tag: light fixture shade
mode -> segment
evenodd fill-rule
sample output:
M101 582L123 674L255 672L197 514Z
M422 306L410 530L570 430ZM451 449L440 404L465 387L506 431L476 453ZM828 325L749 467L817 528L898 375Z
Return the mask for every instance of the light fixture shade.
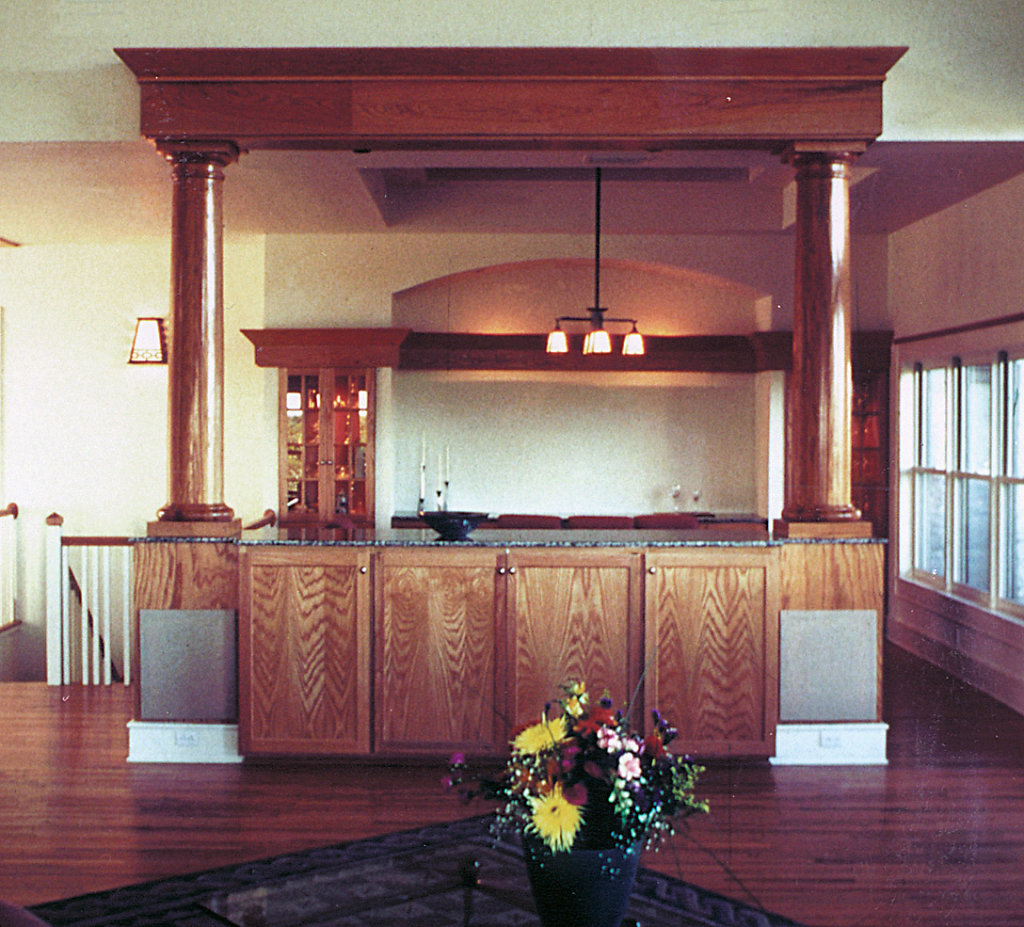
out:
M164 331L164 320L160 318L137 318L128 364L163 364L167 363L166 341Z
M645 354L645 345L643 337L634 323L632 330L625 336L622 349L622 354L629 356L639 356Z
M611 340L607 331L602 328L595 328L588 332L584 341L583 354L608 354L612 352Z
M560 325L557 322L555 327L547 336L546 353L568 353L569 347L566 332L561 329Z

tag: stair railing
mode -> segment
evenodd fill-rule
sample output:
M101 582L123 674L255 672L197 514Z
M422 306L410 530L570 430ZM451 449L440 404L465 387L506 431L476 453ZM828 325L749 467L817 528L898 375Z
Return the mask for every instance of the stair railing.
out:
M17 533L16 528L16 520L18 516L18 506L14 503L8 503L0 512L0 629L15 627L20 623L17 618L16 601Z
M46 623L47 681L52 685L78 683L94 685L131 682L133 619L131 579L133 546L130 537L67 537L63 535L63 517L54 512L46 520Z

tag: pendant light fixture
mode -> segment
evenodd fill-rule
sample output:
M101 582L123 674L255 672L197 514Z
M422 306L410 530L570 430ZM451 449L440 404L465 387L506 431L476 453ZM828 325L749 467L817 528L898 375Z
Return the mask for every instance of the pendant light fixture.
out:
M632 324L632 329L623 339L622 354L635 356L645 354L644 339L637 327L637 319L606 317L607 309L600 304L600 243L601 221L601 168L595 168L595 214L594 301L586 316L561 316L556 319L554 328L547 336L546 353L569 353L568 335L561 327L561 322L589 322L590 327L585 336L583 346L583 354L610 354L612 350L611 334L604 328L605 323L617 323Z

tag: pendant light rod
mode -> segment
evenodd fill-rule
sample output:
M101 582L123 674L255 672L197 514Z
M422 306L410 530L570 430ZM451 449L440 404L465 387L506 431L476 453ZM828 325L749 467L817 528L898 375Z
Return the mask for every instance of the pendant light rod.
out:
M594 276L594 311L601 312L600 293L600 247L601 225L601 189L602 169L598 166L595 170L595 215Z
M568 336L561 327L561 322L590 322L590 330L584 339L583 354L606 354L611 352L611 339L604 327L605 322L630 324L633 328L624 338L622 350L623 355L641 355L645 353L644 338L637 329L637 320L630 318L605 318L605 310L600 304L601 222L601 196L602 168L595 167L594 243L594 304L588 308L588 316L559 316L555 322L555 328L549 333L545 349L547 353L560 354L567 353L569 348Z

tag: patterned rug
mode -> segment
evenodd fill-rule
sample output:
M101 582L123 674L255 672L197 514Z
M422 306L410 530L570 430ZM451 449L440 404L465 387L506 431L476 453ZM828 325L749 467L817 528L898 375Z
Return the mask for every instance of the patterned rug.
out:
M519 845L495 839L490 832L493 816L486 816L373 838L37 905L32 911L54 927L353 927L533 927L539 925L527 883ZM659 927L800 927L796 923L679 881L641 868L624 925Z

